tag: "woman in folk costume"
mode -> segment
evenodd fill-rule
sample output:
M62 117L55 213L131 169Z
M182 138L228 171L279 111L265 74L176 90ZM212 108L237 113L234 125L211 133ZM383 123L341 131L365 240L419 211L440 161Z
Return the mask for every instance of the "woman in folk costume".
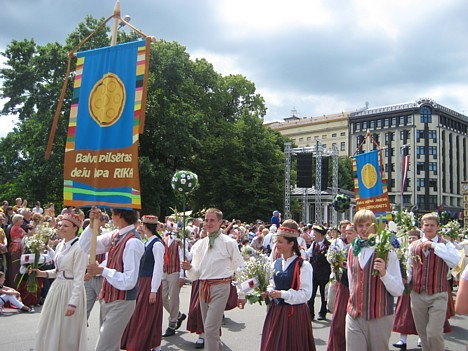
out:
M64 239L57 247L54 259L55 269L44 271L35 269L38 277L47 278L55 278L50 288L41 313L34 351L88 350L87 330L86 323L87 319L86 308L86 300L84 284L84 276L89 256L83 251L78 243L77 234L83 223L77 214L65 214L59 229L59 236Z
M346 318L346 310L349 298L349 285L347 273L347 269L344 269L340 280L336 282L336 296L329 336L327 348L327 351L341 351L346 349L346 341L345 336L346 324L345 326ZM356 237L357 237L357 233L351 223L348 223L344 232L346 233L346 241L351 244ZM347 243L346 249L346 258L349 250L352 249L352 245Z
M261 350L267 351L272 350L316 350L312 331L311 318L307 302L312 294L312 277L313 271L310 263L302 259L296 239L299 235L297 223L293 220L286 220L277 231L276 249L281 253L281 257L272 264L274 271L273 278L267 292L272 300L269 306L263 329L261 345ZM267 293L264 293L265 298Z
M141 260L138 284L138 291L135 310L123 334L121 341L121 348L130 351L159 351L162 337L162 330L163 308L161 282L163 274L163 269L166 258L164 242L157 230L158 220L157 216L145 215L142 219L143 232L147 238L145 245L145 252Z

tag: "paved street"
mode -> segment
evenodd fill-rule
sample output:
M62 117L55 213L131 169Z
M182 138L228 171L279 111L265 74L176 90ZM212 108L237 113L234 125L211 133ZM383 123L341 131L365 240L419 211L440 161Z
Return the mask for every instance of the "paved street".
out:
M247 305L244 310L237 309L226 312L225 322L222 329L222 339L225 345L224 350L241 351L259 350L263 323L267 308L258 305ZM8 309L6 314L0 317L0 351L27 351L33 349L36 328L39 320L41 307L37 307L35 314L18 314ZM446 350L455 351L468 351L466 345L468 338L468 316L462 317L457 316L449 320L455 330L446 336ZM195 350L194 343L198 336L185 331L185 322L175 336L163 340L162 346L164 350L170 351L181 350ZM313 331L318 351L325 351L328 338L330 321L313 321ZM93 350L98 336L98 325L99 307L97 303L90 318L88 331L89 341L89 350ZM187 313L191 287L187 285L182 288L181 299L181 308L183 312ZM408 350L422 350L416 347L417 336L408 336ZM391 345L398 340L399 334L392 333L390 343L390 350L396 350ZM167 326L167 315L165 314L163 324L163 331ZM318 296L315 301L319 302Z

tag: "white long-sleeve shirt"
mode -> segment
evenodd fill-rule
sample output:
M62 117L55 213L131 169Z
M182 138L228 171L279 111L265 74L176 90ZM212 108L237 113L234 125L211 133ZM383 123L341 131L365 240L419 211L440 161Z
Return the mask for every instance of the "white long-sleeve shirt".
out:
M111 285L120 290L130 290L134 288L137 282L139 274L140 260L144 253L144 245L142 241L136 238L133 238L127 241L123 254L123 260L124 272L119 272L114 269L104 267L102 275ZM96 253L99 254L107 252L111 247L113 235L118 231L119 235L124 236L134 229L134 225L129 225L129 226L110 232L104 233L98 236L97 239ZM82 233L79 240L79 243L84 251L89 254L90 250L92 234L92 230L89 225Z
M215 240L212 248L209 250L209 241L208 237L199 240L192 248L191 257L192 255L191 269L187 271L187 278L193 281L199 279L204 280L211 279L231 278L236 270L244 266L244 261L240 253L236 240L233 239L221 233Z
M313 269L311 265L307 260L303 260L302 265L300 269L300 285L299 290L295 290L291 288L287 290L281 290L281 298L283 298L286 303L293 305L301 304L306 303L311 298L312 294ZM294 255L285 260L282 260L282 270L285 271L289 266L297 257L297 255ZM267 289L268 293L276 289L273 278L271 279L270 284ZM272 264L272 272L274 269L275 261Z
M386 289L391 295L396 297L402 295L404 290L404 285L402 279L401 273L400 266L397 255L394 251L389 251L386 268L386 274L383 276L379 276ZM367 263L371 258L375 251L375 247L363 247L358 255L358 260L361 268L363 270ZM350 291L352 291L354 284L354 280L352 274L352 270L348 268L347 275L348 273L349 287Z
M432 240L431 247L434 251L434 254L440 257L447 264L449 268L453 268L457 266L461 258L461 254L453 244L454 243L448 242L444 243L439 241L439 236L435 236ZM408 262L408 269L407 273L408 277L408 282L411 282L412 278L412 260L411 255L409 255ZM421 240L423 244L429 240L423 236ZM429 253L429 251L422 251L426 257Z

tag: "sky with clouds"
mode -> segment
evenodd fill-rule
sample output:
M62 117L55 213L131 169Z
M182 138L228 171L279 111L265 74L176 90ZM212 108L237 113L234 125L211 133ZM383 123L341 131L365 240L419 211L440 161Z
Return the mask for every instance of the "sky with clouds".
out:
M265 121L278 121L290 116L293 108L301 118L361 109L368 101L370 108L418 100L422 97L428 97L457 112L468 114L468 20L468 1L464 0L282 0L121 0L122 17L127 14L131 16L131 23L147 34L168 41L176 41L186 47L192 58L205 57L220 74L241 74L256 85L257 91L265 98L268 109ZM34 39L39 45L54 41L64 43L66 37L89 14L97 18L111 16L116 0L0 0L2 19L0 23L0 52L4 50L12 40ZM11 130L14 120L11 116L0 116L0 138Z

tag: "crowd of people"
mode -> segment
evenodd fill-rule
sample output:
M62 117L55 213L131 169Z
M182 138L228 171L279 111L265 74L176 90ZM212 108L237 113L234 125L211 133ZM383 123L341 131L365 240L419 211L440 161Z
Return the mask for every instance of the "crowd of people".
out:
M441 236L439 217L435 214L426 214L421 219L421 226L408 231L405 235L408 239L404 261L393 249L380 256L373 242L377 220L372 211L359 210L352 220L342 220L336 228L321 224L307 224L289 219L283 220L279 211L273 211L271 218L250 223L239 220L225 220L220 209L210 208L204 214L204 218L190 218L184 226L176 215L161 219L154 215L141 216L134 210L113 209L108 213L95 207L86 212L69 206L56 215L53 203L43 209L38 201L33 208L28 208L27 201L17 198L13 207L5 200L0 210L0 312L5 304L24 312L34 312L34 306L43 304L37 334L35 350L87 350L87 321L96 301L100 301L100 333L95 350L160 350L162 338L170 339L187 319L187 330L198 335L195 344L196 349L223 350L220 333L224 312L237 307L243 309L246 302L245 292L233 281L251 257L267 257L273 273L268 287L261 297L270 300L261 338L261 350L316 350L311 320L327 320L327 314L331 315L327 350L388 350L391 331L401 333L393 347L406 350L407 334L418 334L423 350L444 350L444 333L451 330L448 319L456 313L468 314L468 273L462 255L466 238L461 237L461 243ZM54 231L41 254L43 264L38 268L32 268L22 259L28 252L27 238L35 235L39 226L46 222ZM192 286L190 306L181 306L179 296L187 278ZM344 256L339 275L329 254L332 250ZM36 274L39 281L37 291L31 292L27 287L28 276ZM460 281L455 302L452 294L454 282ZM317 291L320 292L320 310L314 308ZM169 316L167 322L162 321L164 308Z

